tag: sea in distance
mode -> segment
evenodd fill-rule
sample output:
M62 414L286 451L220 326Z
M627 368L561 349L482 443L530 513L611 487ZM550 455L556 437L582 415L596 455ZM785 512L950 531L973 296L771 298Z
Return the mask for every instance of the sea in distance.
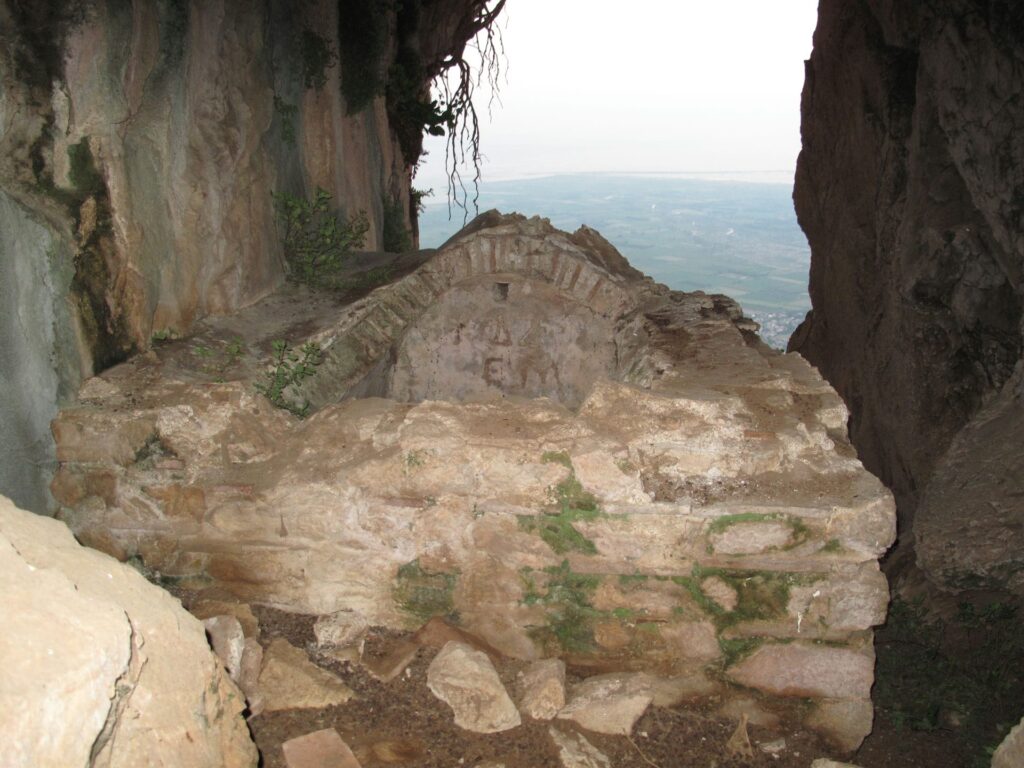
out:
M746 313L761 325L761 337L770 345L784 349L788 338L811 306L807 291L810 251L792 208L792 183L754 182L703 177L668 177L660 175L574 174L481 183L478 207L481 212L491 209L547 217L555 227L571 232L584 224L599 231L638 269L676 290L726 294L740 303ZM463 210L454 207L450 215L443 188L424 200L426 206L419 219L421 248L439 247L463 226Z

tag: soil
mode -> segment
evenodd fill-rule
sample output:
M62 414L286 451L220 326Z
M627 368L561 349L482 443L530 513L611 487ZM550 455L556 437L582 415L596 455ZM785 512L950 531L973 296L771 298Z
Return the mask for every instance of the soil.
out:
M434 697L426 685L426 669L438 649L422 647L406 672L388 684L377 682L358 664L340 662L316 652L312 628L315 618L254 606L261 625L260 643L267 645L277 636L306 651L314 662L338 675L357 695L345 705L317 710L294 710L262 714L249 720L265 768L285 768L281 743L322 728L335 728L356 754L363 768L401 764L413 768L469 768L494 760L509 768L561 768L558 752L548 732L553 723L524 718L522 726L498 734L475 734L456 727L449 706ZM751 758L731 754L726 746L738 723L713 715L713 701L703 707L651 708L637 723L630 737L611 736L582 731L588 741L608 756L614 768L805 768L817 757L840 757L814 733L747 727L756 754ZM367 634L364 657L382 658L409 634L374 628ZM521 664L505 659L496 666L509 690ZM786 747L773 756L758 747L784 737ZM555 727L567 732L575 727L569 721L554 721ZM570 682L579 672L569 669Z

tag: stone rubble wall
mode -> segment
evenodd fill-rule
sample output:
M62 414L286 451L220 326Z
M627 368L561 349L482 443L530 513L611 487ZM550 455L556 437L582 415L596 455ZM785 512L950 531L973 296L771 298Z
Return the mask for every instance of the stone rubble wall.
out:
M872 628L884 621L889 591L876 563L894 539L894 504L888 491L862 467L845 436L846 408L802 357L775 352L760 342L735 303L725 297L676 293L609 266L591 233L580 246L542 221L504 216L450 244L417 272L324 320L316 333L329 357L312 383L318 409L303 422L269 405L245 376L211 376L185 368L188 341L170 345L92 378L53 424L61 466L52 486L66 520L81 540L189 589L214 586L246 600L317 615L350 610L374 624L412 628L433 615L454 619L507 655L529 659L557 656L596 670L629 669L694 680L697 694L730 697L752 689L790 717L803 719L851 750L871 728ZM389 336L376 339L383 359L418 327L427 307L398 322L390 308L414 286L438 285L435 306L445 302L438 273L450 291L493 277L553 286L615 320L618 366L596 380L576 410L548 398L501 397L413 402L346 396L373 359L340 375L331 353L388 321ZM486 289L496 308L515 301ZM275 312L300 312L300 306L279 302ZM517 274L514 265L545 265Z

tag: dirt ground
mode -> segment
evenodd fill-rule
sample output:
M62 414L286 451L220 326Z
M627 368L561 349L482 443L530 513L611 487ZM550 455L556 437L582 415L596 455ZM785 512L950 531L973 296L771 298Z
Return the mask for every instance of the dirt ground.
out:
M345 705L318 710L295 710L263 714L249 720L265 768L285 768L281 743L316 730L333 727L351 747L365 768L402 764L411 768L471 768L487 761L496 761L510 768L561 768L558 752L548 732L551 723L526 719L520 727L498 734L474 734L455 727L449 706L434 697L426 685L426 670L437 649L421 648L407 672L388 684L378 682L357 665L342 663L316 653L312 628L314 617L289 614L265 608L255 608L261 625L261 643L267 645L276 637L283 637L297 647L306 649L311 659L339 676L357 695ZM708 709L651 707L636 725L630 737L610 736L581 731L588 740L608 757L615 768L807 768L816 757L842 757L811 732L774 731L749 725L748 732L756 753L752 759L731 754L726 745L737 723L714 716L709 705ZM867 768L938 768L962 766L948 746L932 739L926 743L906 739L907 734L883 730L855 756L848 758ZM372 630L367 637L365 655L385 656L404 636L385 630ZM518 668L514 662L499 665L499 673L509 688ZM772 755L758 746L770 743L784 737L786 747ZM562 731L574 728L568 721L554 721Z

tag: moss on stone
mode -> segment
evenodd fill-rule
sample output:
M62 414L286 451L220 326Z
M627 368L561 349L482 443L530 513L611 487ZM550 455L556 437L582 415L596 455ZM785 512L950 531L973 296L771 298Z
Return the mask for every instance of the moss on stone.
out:
M726 638L719 635L718 642L723 654L723 662L725 667L731 666L747 656L763 645L765 641L762 637L754 637Z
M398 568L396 582L392 592L395 603L402 611L422 621L439 615L453 622L458 622L458 615L454 605L453 594L458 577L456 573L429 572L423 569L417 559Z
M557 512L518 516L518 526L522 531L539 535L557 555L574 551L589 555L598 554L594 543L581 534L574 526L574 521L591 520L604 516L595 497L585 490L575 475L568 454L561 452L546 452L541 459L546 463L556 463L569 468L571 474L550 490L557 508Z
M573 471L573 466L569 454L565 451L547 451L542 454L541 459L542 463L552 463L559 464Z
M560 565L545 568L543 572L546 576L543 591L538 589L532 573L521 573L528 581L528 586L523 602L528 605L543 605L546 611L546 624L533 630L530 635L542 643L553 641L562 649L569 652L586 652L594 649L594 622L611 617L611 613L594 608L591 601L594 593L601 580L601 576L575 573L565 559Z

